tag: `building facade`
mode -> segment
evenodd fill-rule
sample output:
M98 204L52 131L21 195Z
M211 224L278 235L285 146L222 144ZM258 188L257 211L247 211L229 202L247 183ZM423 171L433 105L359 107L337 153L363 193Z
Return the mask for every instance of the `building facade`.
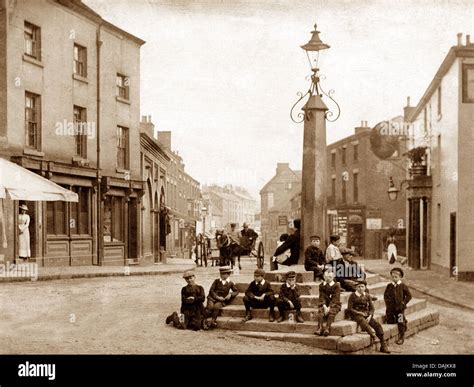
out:
M147 263L152 263L165 262L167 246L166 236L170 231L170 222L166 206L167 200L166 191L167 193L167 171L171 160L163 145L154 137L155 130L150 116L143 116L140 125L140 142L142 179L144 182L144 192L142 203L140 210L142 214L142 232L141 236L142 260Z
M428 268L440 271L459 280L474 281L474 261L473 256L474 242L471 231L474 227L474 206L472 199L474 187L474 45L467 34L464 45L462 41L462 35L458 34L457 46L451 47L434 77L410 117L413 130L413 140L412 147L426 146L426 172L421 176L414 177L408 188L409 233L412 237L409 242L409 265L415 268Z
M201 220L202 196L199 182L188 174L185 170L185 165L183 159L177 151L173 151L171 147L171 131L157 131L157 137L158 141L166 151L170 159L166 177L166 186L165 197L167 198L164 202L166 207L169 226L166 242L166 252L168 256L187 257L192 246L193 239L196 233L196 222Z
M368 259L381 258L385 244L386 237L389 232L397 232L397 245L400 255L405 254L405 242L404 238L406 225L404 200L390 201L387 192L391 176L398 183L406 178L405 160L402 156L405 145L403 141L399 141L399 149L395 150L393 155L383 160L377 157L372 151L370 138L372 131L364 121L361 126L355 128L355 134L327 146L328 184L328 219L329 233L339 235L342 243L356 251L358 255ZM391 123L402 123L404 117L400 116L387 121Z
M138 261L141 255L140 236L140 205L143 188L140 170L140 148L139 119L140 95L140 49L144 41L109 23L78 0L2 1L0 3L0 82L3 86L0 92L0 155L77 193L79 197L79 203L53 202L29 202L32 259L44 266L83 265L91 264L110 265L122 265ZM3 252L7 260L12 260L17 254L17 226L18 202L4 201L9 247Z
M393 202L388 199L387 190L391 177L399 183L406 178L405 158L401 157L406 146L404 141L398 141L398 147L391 156L383 160L379 158L372 152L370 138L372 131L364 121L360 127L355 128L355 134L327 146L328 185L328 235L339 235L343 244L355 250L359 255L370 259L382 257L388 233L397 234L397 246L401 255L405 254L405 237L406 217L404 200ZM278 164L276 177L280 175L279 186L273 188L272 180L266 185L262 197L262 233L269 236L265 251L273 251L274 241L277 236L286 230L285 217L289 220L301 217L301 180L292 180L294 175L289 174L285 165ZM279 202L274 202L273 208L268 209L268 202L272 200L272 192L279 190ZM403 117L399 116L387 121L393 126L403 123ZM287 186L290 179L292 187ZM324 241L326 245L330 242Z
M251 227L255 227L255 216L258 212L258 206L257 202L244 188L231 185L219 186L215 184L202 187L203 192L210 201L210 210L209 214L211 223L210 233L218 229L228 228L231 223L236 223L239 228L244 223L248 223Z
M283 233L288 232L288 224L292 219L291 199L299 192L301 192L301 171L295 171L291 169L288 163L278 163L274 177L269 181L265 185L260 191L261 203L261 211L260 215L262 236L265 252L272 254L275 249L279 236Z

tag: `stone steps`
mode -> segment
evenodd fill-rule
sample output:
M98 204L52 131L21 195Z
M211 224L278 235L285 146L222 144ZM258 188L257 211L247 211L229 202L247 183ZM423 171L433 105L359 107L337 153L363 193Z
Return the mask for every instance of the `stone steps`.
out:
M302 307L316 307L319 301L319 287L315 294L305 294L300 296ZM380 282L373 285L369 285L368 288L371 294L376 296L380 299L383 299L383 294L385 290L387 282ZM244 290L238 294L232 302L232 305L243 305ZM344 291L346 292L341 292L341 296L340 298L343 305L346 304L351 292ZM277 298L280 288L278 287L275 294Z
M240 293L231 304L223 308L222 314L217 320L218 328L232 330L241 335L258 338L270 339L304 344L322 349L346 353L354 352L369 353L379 348L379 344L371 343L369 334L361 331L355 322L350 320L346 313L347 303L351 292L341 292L342 311L336 316L336 321L331 325L330 335L326 337L313 335L317 325L315 318L319 295L319 282L313 282L313 272L305 272L303 266L291 267L297 274L297 285L300 291L304 323L291 323L287 320L280 323L268 321L269 309L252 309L253 320L243 323L242 319L245 315L245 309L243 303L244 294L248 287L249 283L235 283ZM408 305L405 313L408 323L407 337L415 334L419 331L439 323L439 316L438 311L428 307L425 299L412 299ZM385 313L385 305L383 296L387 283L379 275L367 273L366 279L371 295L379 297L374 303L375 311L374 317L380 324ZM265 280L270 282L276 298L286 277L287 270L266 272ZM398 330L396 324L391 325L383 324L386 340L395 341L398 337ZM280 317L275 307L276 317ZM397 346L393 346L395 353Z
M276 340L302 344L318 348L323 349L347 353L351 352L368 353L379 349L378 340L371 346L369 334L364 333L356 333L343 337L330 335L326 337L317 336L311 333L287 332L265 332L264 331L238 331L237 334L248 337L259 338L267 340ZM435 325L439 323L439 315L437 310L427 308L410 314L408 320L408 329L405 335L409 337L420 331ZM385 338L391 346L391 350L395 352L397 346L392 344L398 339L398 332L396 324L383 324L384 334Z
M300 283L297 284L299 290L301 295L315 295L319 294L319 286L320 282L313 282L311 276L311 281ZM379 275L367 274L366 280L368 285L373 285L379 283L383 281ZM269 280L270 283L273 290L277 295L283 282ZM250 283L240 283L240 282L235 284L240 293L241 292L244 293L247 289ZM267 276L272 277L273 275L266 274L265 279L267 282ZM308 273L311 275L313 273Z
M222 309L222 316L218 318L218 321L227 321L221 328L236 330L253 330L270 332L274 331L281 332L314 333L317 324L315 321L316 312L314 308L302 308L302 314L305 323L291 323L287 320L280 323L268 321L269 313L269 309L253 309L252 312L253 319L244 323L241 321L245 314L245 309L240 305L229 305ZM336 322L332 325L330 335L344 336L356 333L356 323L350 320L344 319L345 313L345 307L336 317ZM426 308L426 300L422 299L412 299L407 306L406 313L407 315ZM377 305L374 317L381 323L382 317L385 311L383 300L379 300L374 303ZM279 315L275 309L277 318Z

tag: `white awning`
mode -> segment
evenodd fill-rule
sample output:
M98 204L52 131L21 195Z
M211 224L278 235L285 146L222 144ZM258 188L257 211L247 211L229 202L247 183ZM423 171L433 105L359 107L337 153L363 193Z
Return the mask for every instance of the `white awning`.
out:
M78 196L77 194L58 185L16 164L2 158L0 158L0 198L4 198L8 197L14 200L37 201L61 201L78 202Z

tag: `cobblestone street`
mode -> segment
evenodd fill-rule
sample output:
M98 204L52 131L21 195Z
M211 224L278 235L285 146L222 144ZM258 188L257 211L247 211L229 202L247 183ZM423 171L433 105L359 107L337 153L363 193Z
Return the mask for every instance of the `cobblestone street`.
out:
M1 331L0 340L2 354L47 354L51 353L70 354L74 353L151 354L316 354L333 353L304 345L275 341L269 341L242 337L234 332L218 330L205 332L181 331L164 324L165 317L180 306L180 289L185 283L180 275L115 277L0 284L2 294L0 327ZM437 303L436 307L440 310L440 324L406 340L405 345L390 347L394 353L474 353L474 317L472 312ZM196 268L198 283L203 285L207 293L212 280L218 277L217 267ZM255 262L246 261L241 275L233 277L234 281L251 281Z

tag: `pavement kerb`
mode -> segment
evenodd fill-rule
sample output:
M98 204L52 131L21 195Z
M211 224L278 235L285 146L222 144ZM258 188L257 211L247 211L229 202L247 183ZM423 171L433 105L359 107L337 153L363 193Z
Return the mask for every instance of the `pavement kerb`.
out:
M4 283L23 282L50 281L51 280L78 279L89 278L112 277L126 277L133 276L156 275L181 274L186 270L190 270L196 267L194 265L184 266L178 269L163 270L159 271L155 270L149 271L135 271L137 272L130 271L129 273L121 272L107 272L85 273L71 273L43 275L39 276L36 280L29 277L7 277L3 279L0 279L0 284Z
M423 288L417 286L410 283L405 282L405 283L409 288L421 293L429 296L444 302L448 303L457 307L464 308L469 310L474 311L474 308L470 307L470 306L459 303L446 298L435 294L431 292L427 291ZM387 279L385 280L390 280L390 277L388 276L369 269L365 270L370 273L377 274L382 278Z

